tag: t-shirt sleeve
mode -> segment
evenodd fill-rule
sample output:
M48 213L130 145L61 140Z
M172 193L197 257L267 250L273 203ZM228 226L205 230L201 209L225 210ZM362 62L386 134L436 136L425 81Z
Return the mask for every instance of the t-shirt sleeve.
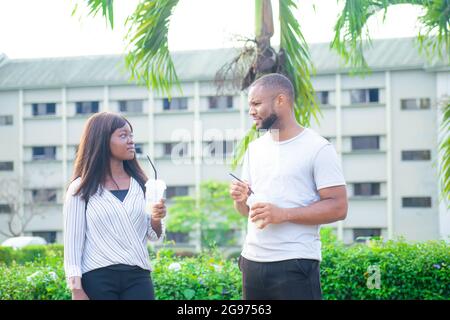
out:
M336 152L332 144L327 144L320 149L316 155L313 164L313 171L314 179L317 190L329 187L335 186L346 185L340 162Z

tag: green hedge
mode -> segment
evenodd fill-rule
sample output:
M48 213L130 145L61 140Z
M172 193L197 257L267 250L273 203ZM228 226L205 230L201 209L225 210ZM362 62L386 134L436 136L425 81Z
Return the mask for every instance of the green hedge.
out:
M323 248L323 260L321 266L321 280L324 299L450 299L450 246L444 242L440 241L412 244L401 241L389 241L385 243L376 240L368 245L360 244L349 247L325 241ZM236 259L224 259L219 250L206 252L194 257L179 258L172 250L163 249L151 257L154 268L152 275L157 299L241 299L241 276ZM11 260L11 250L1 250L0 258L10 259L8 264L0 262L0 299L70 299L70 294L65 285L61 247L55 250L46 249L45 257L20 264ZM371 270L378 270L380 276L379 289L373 280L375 273ZM30 254L14 252L18 256L23 258ZM376 285L369 288L368 281ZM35 251L42 255L42 251Z
M59 244L51 244L47 245L33 245L27 246L19 250L14 249L9 247L4 247L0 246L0 265L3 264L9 265L14 262L17 264L23 264L27 262L31 262L35 261L42 260L48 257L63 257L63 245Z
M450 299L450 246L443 241L434 241L412 244L402 241L389 241L385 243L378 241L372 241L368 245L360 244L348 248L341 245L326 245L323 249L323 259L321 266L322 287L325 299L446 299ZM380 277L379 288L374 287L374 270L378 270Z

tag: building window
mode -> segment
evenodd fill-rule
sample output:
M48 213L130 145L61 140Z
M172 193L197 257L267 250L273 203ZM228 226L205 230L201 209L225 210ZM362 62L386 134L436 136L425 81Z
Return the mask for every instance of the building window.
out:
M320 103L318 104L324 105L328 105L329 103L329 92L327 91L316 91L316 100Z
M166 198L169 199L170 199L177 196L186 196L188 195L189 187L187 186L168 186L166 190Z
M55 243L56 241L56 232L54 231L41 231L37 232L32 232L32 236L36 237L40 237L45 239L48 244L51 243Z
M51 115L55 115L56 113L56 103L36 103L32 104L32 112L33 116Z
M422 161L431 160L431 151L429 150L416 150L412 151L402 151L402 160L405 161Z
M128 100L124 101L119 101L119 108L120 112L125 113L143 113L143 101L141 100Z
M13 125L13 116L11 115L3 115L1 116L0 117L0 126L4 126Z
M142 155L143 153L143 144L141 143L137 144L135 144L135 149L136 155Z
M188 107L188 99L184 97L185 98L173 98L169 101L168 97L164 99L163 102L163 109L166 110L186 110Z
M356 90L352 90L350 91L351 99L351 104L358 104L375 103L379 102L379 89L358 89Z
M209 109L229 109L233 108L233 96L210 96L209 98L208 96L209 104Z
M232 155L234 150L235 141L229 141L221 140L219 141L211 141L207 142L207 155L211 157L221 157L226 158Z
M32 150L32 154L33 160L55 160L56 158L56 147L54 146L48 146L46 147L33 147Z
M351 137L352 150L378 150L379 148L379 136L361 136L357 137Z
M402 200L402 207L407 208L431 208L431 197L403 197Z
M176 156L177 157L184 157L188 155L188 143L182 142L179 142L175 143L164 143L163 146L163 150L164 156L168 157L172 157L172 155Z
M40 203L56 203L57 195L57 190L55 189L35 189L33 190L32 191L32 196L33 202Z
M380 237L381 235L381 229L377 228L370 229L368 228L356 228L354 229L353 230L353 240L356 242L363 242L371 238L376 237Z
M99 102L97 101L87 101L83 102L76 102L76 114L86 114L97 113L99 110Z
M431 105L431 101L430 98L419 98L417 99L414 98L410 99L401 99L401 109L404 110L413 110L426 109L430 109Z
M14 169L14 162L10 161L5 161L7 162L0 162L0 171L13 171Z
M10 205L8 204L0 204L0 214L7 214L12 213L12 209Z
M379 196L380 194L380 183L354 183L354 195L357 196Z
M189 241L189 233L183 232L171 232L167 231L166 234L166 238L165 236L166 241L170 242L172 241L176 243L188 243Z

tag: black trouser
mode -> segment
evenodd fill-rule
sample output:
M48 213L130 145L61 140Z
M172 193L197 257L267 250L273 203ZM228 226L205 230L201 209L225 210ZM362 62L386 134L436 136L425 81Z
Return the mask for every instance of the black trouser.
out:
M92 300L154 300L154 290L151 278L150 271L138 267L119 265L107 267L97 269L84 273L81 280L83 289L87 295Z
M243 300L296 300L300 299L311 300L322 300L322 295L320 281L319 261L307 259L296 259L273 262L256 262L248 260L241 256L239 257L239 267L243 276Z

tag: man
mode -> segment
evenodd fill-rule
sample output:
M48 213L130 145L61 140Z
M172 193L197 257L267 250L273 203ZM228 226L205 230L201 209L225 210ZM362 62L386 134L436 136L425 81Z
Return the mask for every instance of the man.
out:
M268 130L265 134L250 144L244 158L242 173L242 182L233 182L230 187L230 194L234 201L234 206L239 213L249 217L247 235L239 263L243 276L243 299L322 299L319 266L321 259L320 225L345 219L347 212L347 200L345 182L336 152L331 144L311 129L301 127L296 121L294 114L294 89L289 79L281 74L268 74L255 81L249 89L249 112L258 130Z

